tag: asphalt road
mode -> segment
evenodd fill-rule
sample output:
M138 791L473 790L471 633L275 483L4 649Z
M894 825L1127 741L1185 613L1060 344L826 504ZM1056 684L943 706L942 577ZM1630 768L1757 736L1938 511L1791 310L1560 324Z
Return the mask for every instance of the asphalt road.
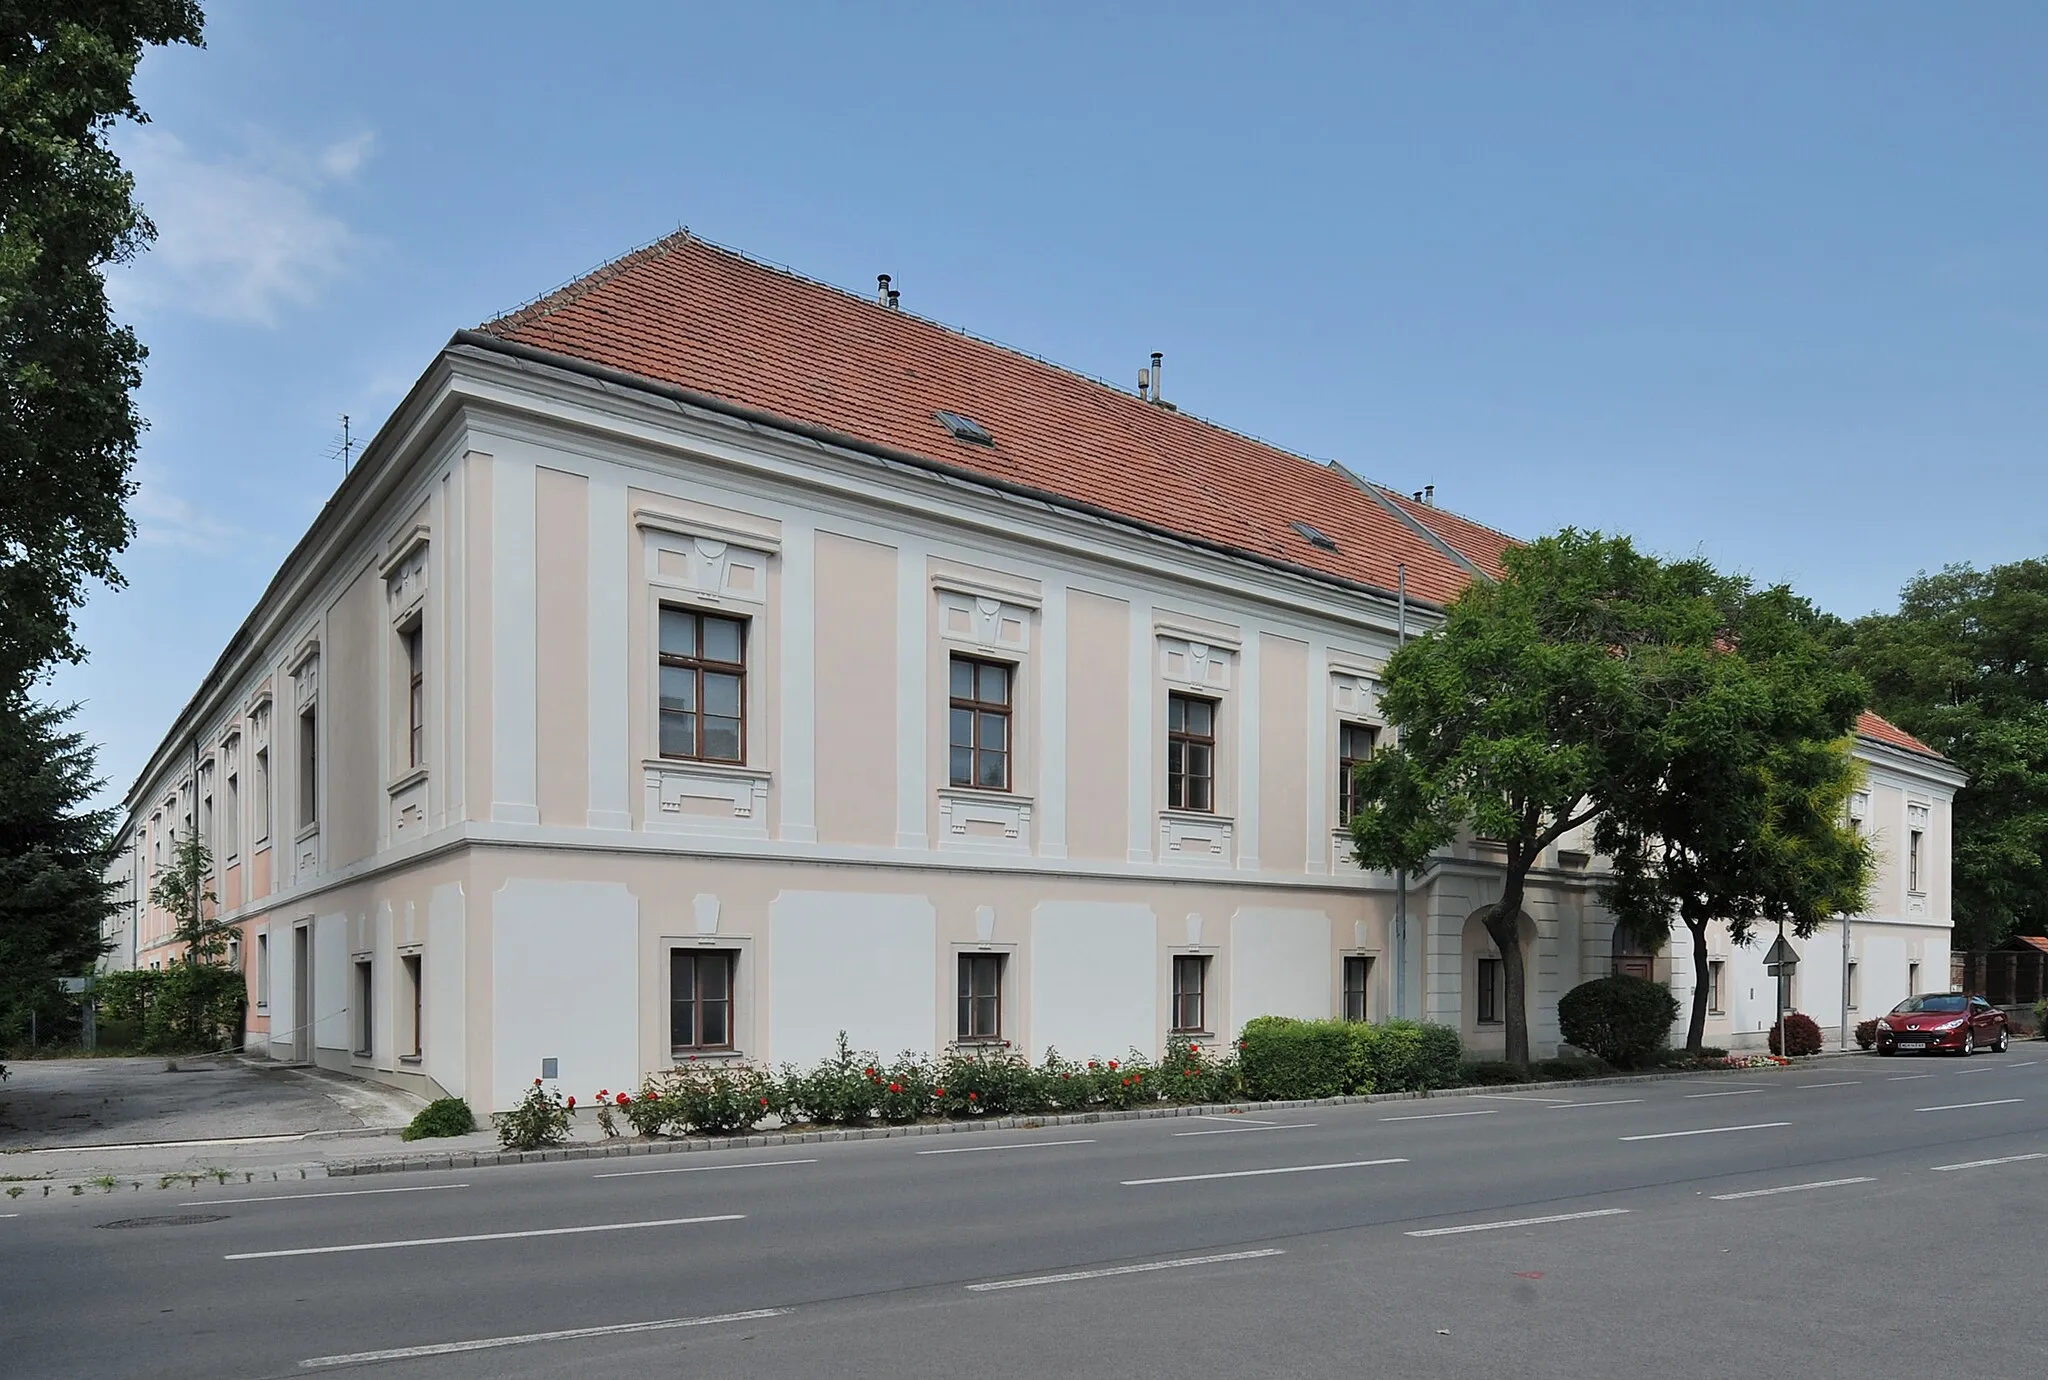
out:
M1841 1059L1784 1072L1219 1117L543 1165L121 1196L1 1201L0 1276L0 1374L27 1377L486 1376L878 1375L1585 1377L2037 1373L2048 1339L2039 1283L2048 1176L2048 1053L2027 1045L1969 1061ZM180 1214L212 1220L119 1227L117 1220Z

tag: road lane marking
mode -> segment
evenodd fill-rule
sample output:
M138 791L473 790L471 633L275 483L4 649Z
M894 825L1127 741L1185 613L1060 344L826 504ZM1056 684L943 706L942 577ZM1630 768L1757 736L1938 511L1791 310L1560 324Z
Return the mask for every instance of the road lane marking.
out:
M9 1219L18 1217L22 1214L16 1213L6 1213L0 1214L0 1218L5 1218Z
M433 1245L456 1244L603 1232L608 1232L743 1220L743 1214L719 1215L608 1224L596 1224L568 1227L481 1234L398 1240L227 1254L222 1258L230 1261L263 1259L359 1252Z
M1585 1102L1575 1102L1559 1104L1548 1109L1557 1110L1585 1107L1600 1107L1607 1106L1637 1104L1644 1100L1640 1098L1626 1098Z
M1304 1123L1282 1124L1265 1123L1244 1126L1228 1127L1173 1133L1175 1137L1203 1136L1251 1132L1314 1128L1317 1123Z
M2028 1060L2016 1062L2008 1063L2002 1066L2008 1068L2018 1068L2034 1066L2041 1061L2036 1060Z
M942 1155L1037 1148L1050 1148L1097 1143L1092 1139L1073 1139L1049 1142L1036 1142L923 1150L914 1152L919 1155Z
M1417 1238L1435 1237L1546 1224L1560 1222L1627 1214L1632 1210L1611 1208L1574 1213L1535 1217L1423 1230L1407 1231L1405 1235Z
M761 1168L794 1165L816 1164L818 1160L814 1158L805 1158L759 1162L749 1162L729 1164L666 1167L633 1171L616 1171L593 1174L594 1179L609 1179L663 1174Z
M1937 1075L1930 1073L1922 1073L1924 1074L1894 1076L1888 1077L1886 1081L1912 1081L1916 1079L1932 1078Z
M1546 1104L1571 1102L1571 1098L1553 1098L1533 1096L1474 1094L1474 1099L1495 1100L1503 1100L1519 1102Z
M1730 1201L1754 1198L1833 1187L1867 1183L1876 1181L1873 1177L1859 1176L1739 1192L1711 1195L1714 1201Z
M1797 1090L1807 1090L1859 1085L1862 1080L1847 1080L1843 1081L1828 1082L1804 1085L1796 1085Z
M1384 1122L1411 1121L1418 1120L1498 1114L1501 1109L1478 1109L1472 1110L1434 1113L1430 1114L1413 1114L1378 1118Z
M1760 1088L1751 1088L1747 1089L1728 1090L1682 1095L1688 1099L1694 1099L1756 1094L1767 1090Z
M303 1368L321 1368L461 1353L541 1342L658 1331L762 1319L788 1315L795 1310L784 1307L752 1310L704 1317L670 1319L507 1336L453 1343L426 1345L311 1358L298 1363Z
M1372 1167L1408 1163L1404 1157L1361 1161L1343 1162L1249 1170L1220 1172L1121 1181L1122 1186L1142 1186L1267 1176L1361 1167Z
M2048 1159L2048 1152L2037 1152L1937 1166L1932 1167L1936 1172L1943 1172L1993 1166L2018 1162Z
M984 1292L1078 1281L1243 1260L1274 1257L1284 1254L1284 1250L1267 1248L1080 1271L969 1285L964 1287L969 1291Z
M1705 1128L1659 1133L1640 1134L1620 1137L1621 1141L1627 1142L1652 1140L1785 1127L1792 1123L1780 1121L1776 1122Z
M1997 1099L1957 1104L1945 1104L1915 1109L1919 1113L1977 1108L2018 1103L2024 1100L2020 1098L2003 1098Z
M302 1193L254 1197L224 1197L176 1204L191 1207L214 1206L226 1203L236 1204L298 1201L372 1195L465 1189L471 1185L465 1183L422 1186Z
M1277 1123L1239 1115L1198 1114L1194 1119L1202 1119L1227 1122L1236 1122L1255 1125L1273 1125Z

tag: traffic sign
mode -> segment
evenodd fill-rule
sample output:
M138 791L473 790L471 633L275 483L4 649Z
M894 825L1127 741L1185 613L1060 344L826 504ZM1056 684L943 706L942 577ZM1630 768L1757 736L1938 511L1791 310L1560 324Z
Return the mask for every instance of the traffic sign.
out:
M1800 960L1797 953L1781 933L1766 954L1765 959L1767 973L1774 976L1781 975L1788 975L1796 970Z

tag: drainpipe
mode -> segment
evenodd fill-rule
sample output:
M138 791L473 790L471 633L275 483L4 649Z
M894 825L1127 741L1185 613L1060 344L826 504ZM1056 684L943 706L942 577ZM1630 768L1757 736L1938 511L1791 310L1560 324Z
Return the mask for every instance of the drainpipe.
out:
M1395 1014L1398 1019L1407 1019L1408 1009L1407 873L1404 869L1397 869L1395 875L1394 947L1395 973ZM1406 624L1405 563L1397 565L1397 647L1405 646Z

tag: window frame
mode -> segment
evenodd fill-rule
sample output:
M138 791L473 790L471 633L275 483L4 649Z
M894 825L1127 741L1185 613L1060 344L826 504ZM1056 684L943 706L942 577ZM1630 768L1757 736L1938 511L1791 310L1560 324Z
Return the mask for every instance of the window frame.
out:
M1015 714L1017 663L952 651L947 657L947 775L950 788L1009 794L1015 790L1016 722ZM961 746L952 742L952 718L957 711L970 714L969 780L957 780L952 769L952 753ZM985 669L997 670L1003 677L1005 699L1001 703L980 699L981 672ZM981 746L981 724L984 717L1002 720L1004 747L998 751ZM992 753L1001 756L1003 784L997 787L984 784L980 778L984 755ZM955 666L971 668L973 696L965 699L953 693L952 680Z
M1477 957L1475 975L1474 1026L1505 1026L1504 977L1504 961L1500 956L1482 954Z
M425 670L424 621L416 618L399 632L406 663L407 742L406 765L409 771L426 765L425 739L426 723L424 678Z
M373 958L356 958L354 962L354 1013L356 1028L352 1033L351 1052L353 1058L363 1060L374 1059L374 1019L375 964Z
M1217 814L1216 785L1217 724L1221 709L1221 700L1180 690L1169 690L1166 723L1166 796L1168 808L1190 814ZM1187 708L1197 704L1205 706L1209 714L1209 728L1207 734L1196 734L1187 728ZM1207 749L1207 772L1198 774L1190 770L1188 764L1191 751L1196 748ZM1197 781L1206 787L1206 804L1192 804L1190 786ZM1174 728L1174 712L1177 706L1182 709L1180 728ZM1180 748L1180 771L1175 772L1175 746Z
M424 1052L423 1011L423 955L419 952L399 954L399 970L410 989L412 1026L410 1051L399 1056L402 1062L420 1062Z
M1707 1010L1710 1015L1724 1014L1725 986L1725 960L1711 959L1708 963L1708 996Z
M659 760L697 762L744 767L749 754L748 655L752 617L665 600L657 602L654 635L655 666L654 707L654 753ZM704 683L707 674L732 676L738 681L737 698L738 741L736 757L708 756L703 753L705 708ZM736 624L739 638L739 661L727 662L703 656L705 620ZM663 708L661 686L663 671L671 669L689 671L694 677L694 710L672 712ZM688 656L662 650L661 626L670 613L692 619L694 653ZM667 750L662 729L664 715L687 713L694 722L692 753L673 753Z
M1925 831L1919 828L1913 828L1908 830L1907 888L1910 895L1923 895L1922 876L1922 847Z
M1006 984L1008 953L976 950L960 952L957 958L955 1044L999 1044L1004 1041L1005 1006L1004 989ZM990 1030L973 1029L977 1014L984 1003L993 1008L993 1016ZM987 991L974 990L973 983L977 971L993 970L993 986Z
M1341 1020L1352 1023L1370 1023L1370 992L1374 966L1374 955L1347 954L1342 956L1340 967L1340 1002ZM1352 979L1354 970L1359 974L1355 985Z
M738 1052L737 1023L739 949L729 948L670 945L667 999L671 1058L707 1054L727 1054ZM712 999L713 1004L723 1003L726 1018L725 1039L721 1044L703 1042L703 1011L707 1000L701 996L696 969L701 960L721 960L725 967L725 989L723 997ZM687 959L691 966L691 995L689 999L692 1042L677 1042L677 981L678 963Z
M297 718L298 746L298 824L301 831L309 830L319 825L319 716L317 704L309 704L299 711Z
M255 984L256 988L255 1007L259 1010L267 1010L271 972L269 950L269 932L265 930L256 933L256 965Z
M1851 959L1845 963L1845 1010L1852 1011L1860 1010L1860 983L1859 960Z
M1206 1035L1211 1033L1207 1023L1208 982L1211 954L1175 953L1170 958L1170 999L1169 1034ZM1191 1000L1195 1005L1195 1021L1191 1024L1186 1021L1186 1002ZM1191 973L1195 976L1192 988L1184 985L1183 973Z
M1350 720L1340 720L1337 727L1338 765L1337 823L1340 827L1347 825L1357 810L1355 775L1356 768L1370 759L1377 749L1378 726ZM1346 754L1346 736L1353 731L1364 733L1366 741L1366 756L1353 757Z
M251 776L256 786L257 810L253 822L255 827L250 845L252 852L256 846L268 843L271 836L271 806L272 784L268 743L254 752Z

